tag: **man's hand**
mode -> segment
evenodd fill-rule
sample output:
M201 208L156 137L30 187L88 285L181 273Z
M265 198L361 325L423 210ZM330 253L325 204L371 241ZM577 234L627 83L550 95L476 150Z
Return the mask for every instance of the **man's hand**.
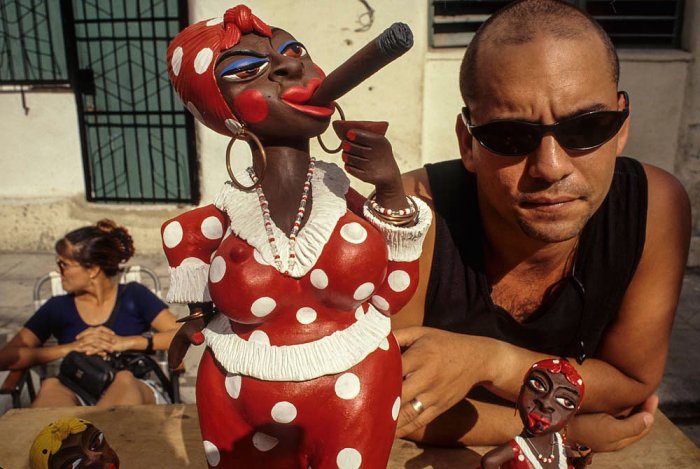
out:
M484 376L477 376L474 372L486 370L479 337L458 334L424 327L412 327L393 331L401 348L406 348L402 356L404 378L402 390L402 406L400 411L397 429L397 437L403 437L426 425L465 397L472 387L477 384ZM417 411L414 398L422 404L422 411Z
M586 445L595 452L617 451L641 439L650 432L654 421L654 415L658 406L658 396L653 394L627 417L619 419L605 413L582 414L574 417L568 426L568 441Z

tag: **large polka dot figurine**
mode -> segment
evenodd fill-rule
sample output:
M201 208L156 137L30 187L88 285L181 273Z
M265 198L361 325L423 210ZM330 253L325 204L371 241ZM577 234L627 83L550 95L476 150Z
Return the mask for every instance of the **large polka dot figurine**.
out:
M208 467L333 468L386 467L399 413L402 374L399 349L390 329L389 316L408 302L416 288L422 242L431 221L430 209L417 198L407 198L399 184L396 211L377 207L383 193L379 184L373 206L350 187L349 177L335 164L317 161L308 154L308 139L323 132L329 124L334 107L305 104L326 75L312 62L304 46L285 31L267 26L245 6L236 6L222 17L192 24L174 38L167 53L170 78L183 103L197 119L214 130L250 143L254 166L231 176L212 205L197 208L163 223L162 238L171 273L170 302L214 304L216 308L202 332L206 348L198 368L197 403ZM347 142L346 151L369 151L385 137L359 130L347 138L357 140L358 148ZM379 155L401 181L389 147L389 153ZM358 162L348 155L348 172L355 175Z

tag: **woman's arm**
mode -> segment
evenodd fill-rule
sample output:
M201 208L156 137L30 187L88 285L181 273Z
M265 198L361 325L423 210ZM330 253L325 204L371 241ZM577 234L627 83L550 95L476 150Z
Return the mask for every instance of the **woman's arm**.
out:
M173 338L179 327L173 314L168 309L164 309L151 321L151 327L157 331L152 335L153 345L153 350L167 350ZM128 336L115 336L114 337L115 342L112 351L140 350L145 351L148 347L148 340L144 335Z
M0 351L0 370L7 370L24 369L36 365L50 362L62 358L69 352L76 348L76 343L66 344L50 347L42 347L42 343L39 339L32 331L27 328L22 328Z

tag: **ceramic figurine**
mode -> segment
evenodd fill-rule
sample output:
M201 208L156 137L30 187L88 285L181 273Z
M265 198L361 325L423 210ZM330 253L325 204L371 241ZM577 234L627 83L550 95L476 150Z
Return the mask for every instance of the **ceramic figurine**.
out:
M534 364L526 375L517 402L518 411L524 426L523 432L505 445L496 448L485 454L481 461L481 467L485 469L510 468L514 469L573 468L568 462L568 452L560 432L579 408L584 396L584 384L579 372L564 358L543 360Z
M199 366L196 391L203 442L209 467L328 468L386 467L400 407L401 367L399 348L390 331L389 315L399 310L414 293L418 277L418 259L431 216L426 204L405 195L390 144L383 134L387 124L346 121L335 126L341 141L346 172L377 187L368 201L349 186L349 178L338 165L312 158L308 142L328 128L337 98L396 55L389 51L387 60L357 60L328 76L314 63L304 45L286 31L268 26L243 5L228 9L223 17L195 23L182 31L169 46L167 60L171 81L184 104L203 125L232 138L226 156L229 179L212 205L196 208L162 224L163 245L171 268L170 301L188 303L192 312L170 346L171 365L181 358L190 342L207 345ZM252 167L235 173L230 164L230 147L239 139L249 144L253 157ZM375 57L386 49L386 44L363 48L362 54Z
M76 418L62 418L51 423L42 429L35 439L30 450L29 460L31 469L59 469L91 467L89 468L118 469L120 464L118 456L107 442L102 432L89 421Z

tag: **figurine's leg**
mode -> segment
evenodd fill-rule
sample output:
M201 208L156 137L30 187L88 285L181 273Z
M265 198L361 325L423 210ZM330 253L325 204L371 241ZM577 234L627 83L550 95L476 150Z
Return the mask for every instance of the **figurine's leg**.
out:
M242 388L247 388L252 379L228 374L220 368L207 349L203 355L198 369L197 388L197 404L205 453L210 468L256 468L269 469L279 467L289 468L308 467L307 460L298 456L299 428L282 426L276 423L256 424L254 415L249 415L240 399ZM265 384L256 380L252 380L259 386ZM261 394L270 394L270 389Z
M324 398L317 400L324 403L318 412L318 422L307 425L307 441L310 449L310 466L314 469L338 468L343 469L355 469L359 468L380 469L386 468L394 438L400 404L401 368L399 348L391 334L383 348L372 353L361 363L344 373L322 379L333 378L326 386ZM313 445L320 449L313 452Z

